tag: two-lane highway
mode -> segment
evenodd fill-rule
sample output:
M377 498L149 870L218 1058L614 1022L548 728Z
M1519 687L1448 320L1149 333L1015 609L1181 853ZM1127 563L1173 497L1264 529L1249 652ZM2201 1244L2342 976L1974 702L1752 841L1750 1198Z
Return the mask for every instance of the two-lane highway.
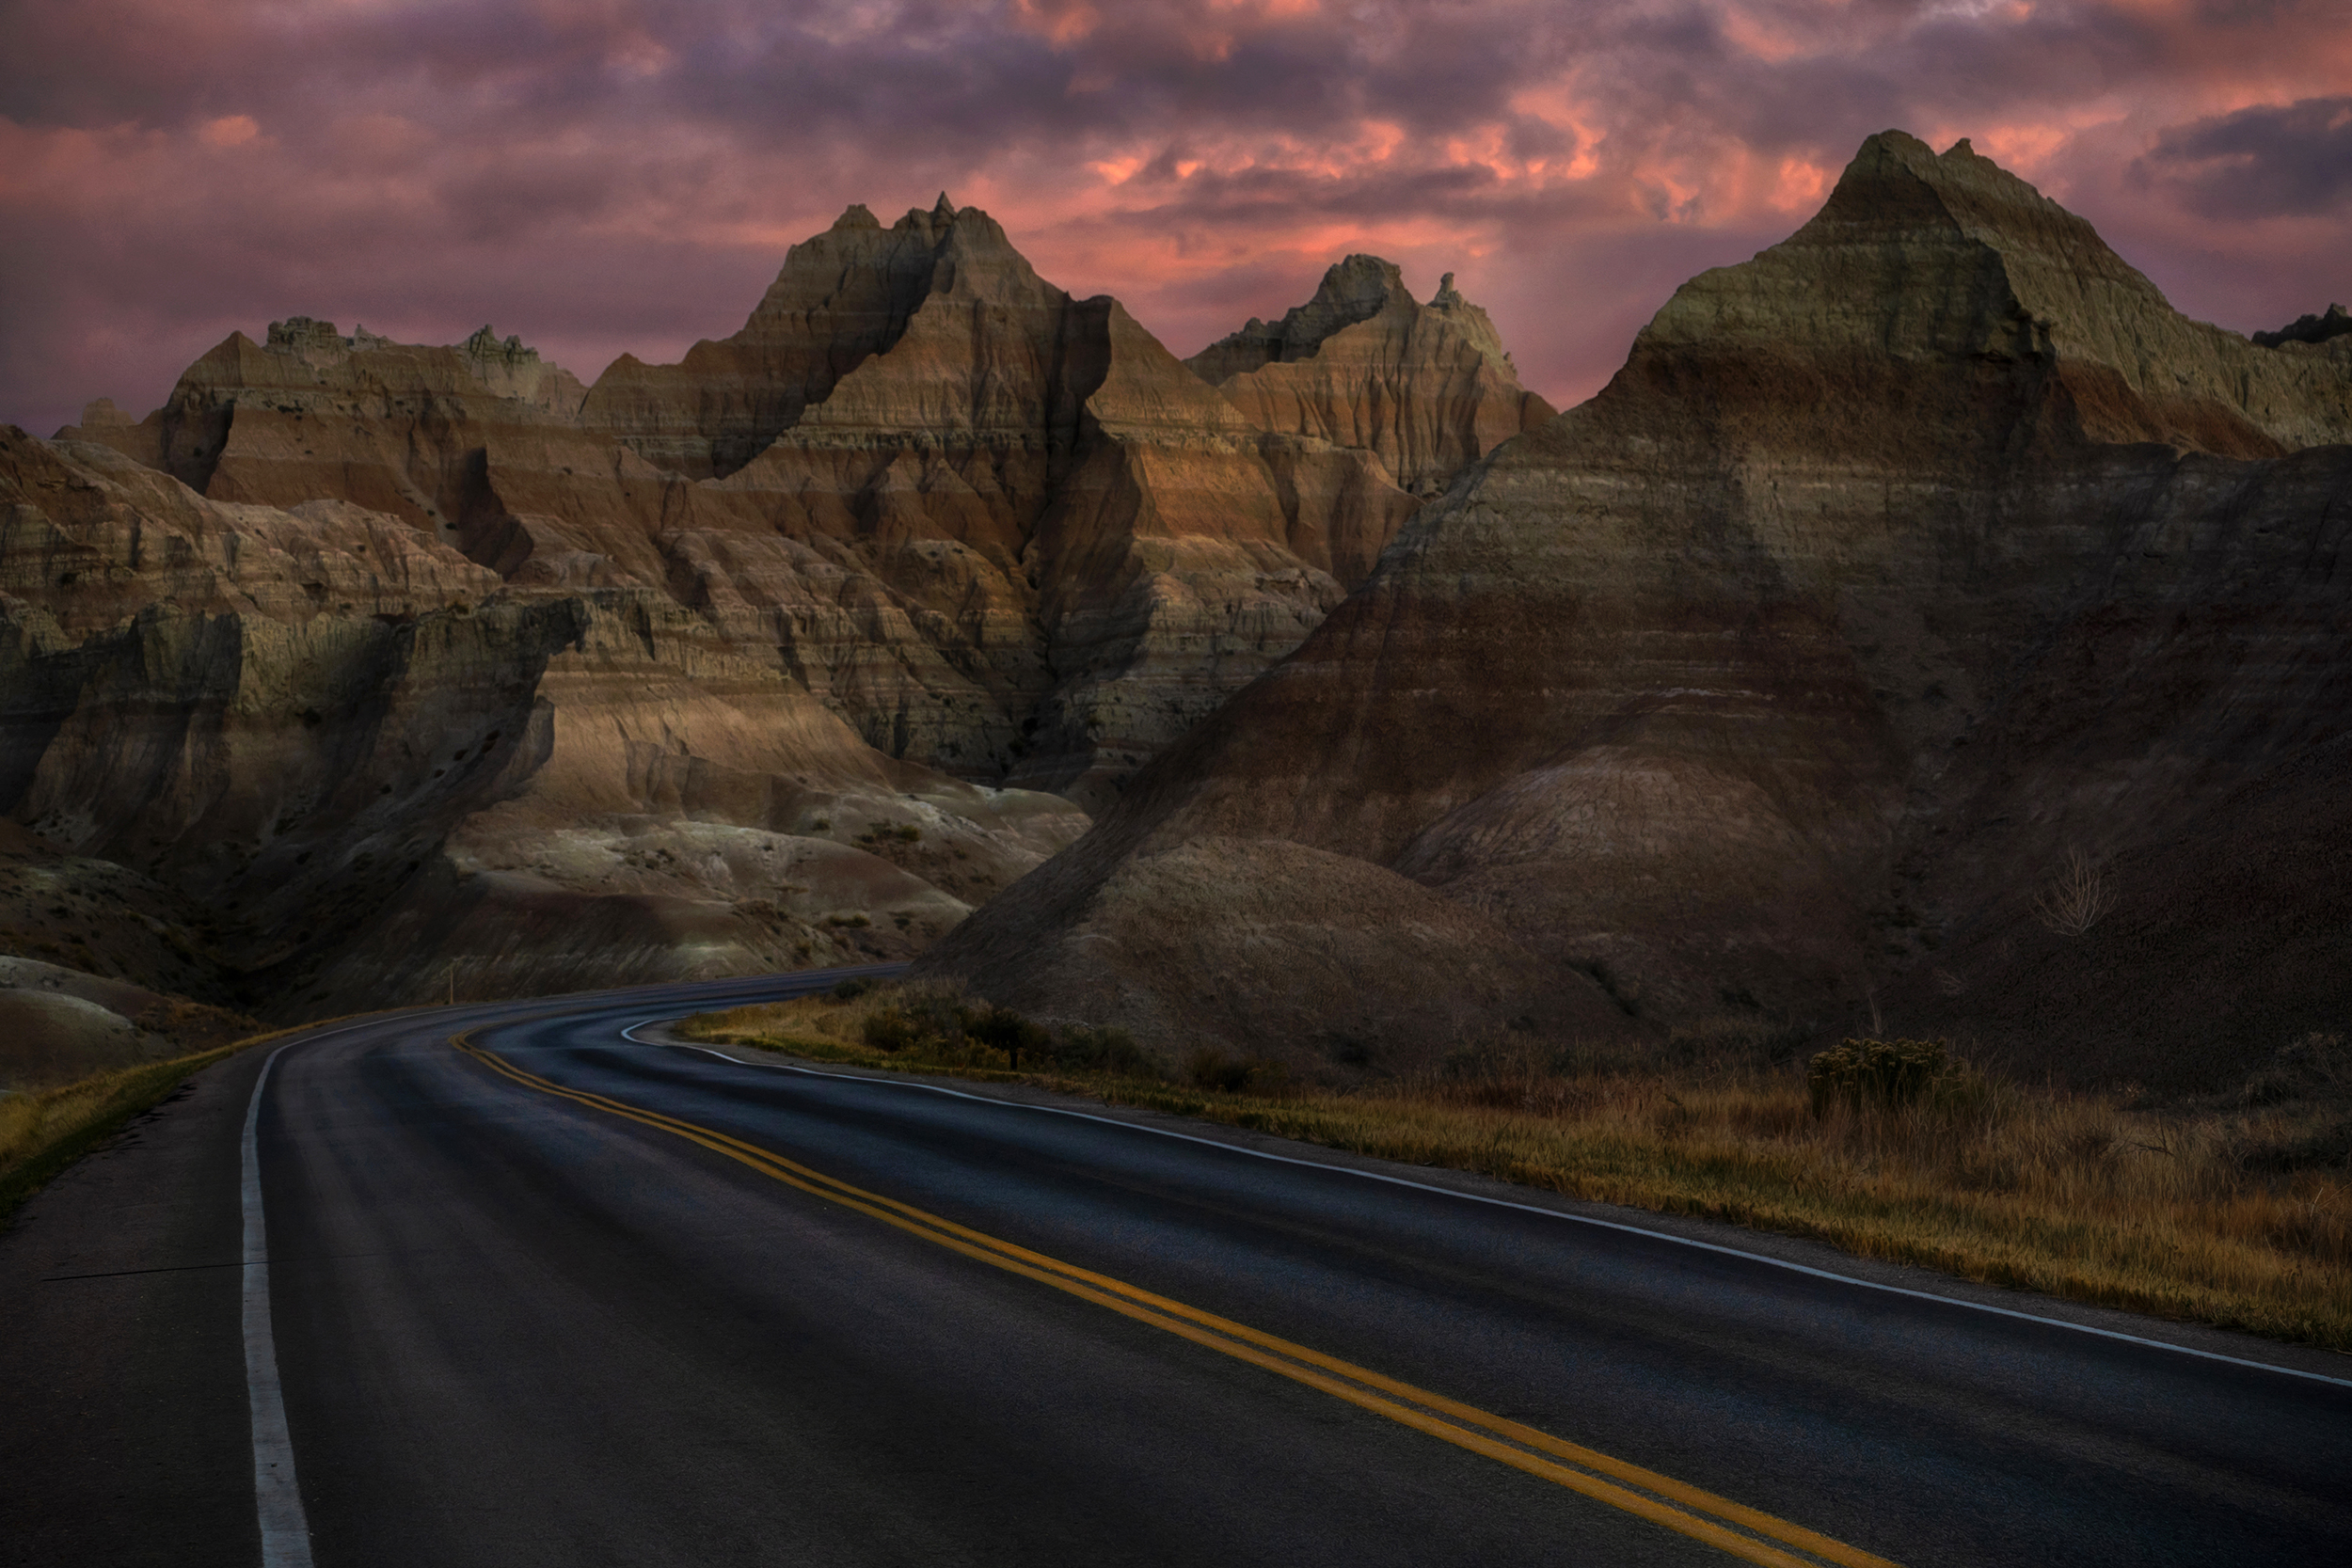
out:
M1723 1227L1700 1248L1632 1217L1475 1183L1127 1113L1074 1115L935 1082L809 1072L625 1037L627 1026L765 990L737 986L387 1020L290 1047L275 1063L255 1126L276 1361L310 1552L317 1564L1283 1562L2338 1563L2352 1539L2352 1395L2324 1357L2164 1329L2279 1371L2112 1336L2159 1331L2117 1315L2065 1309L2079 1324L1886 1291L1743 1254L1767 1243ZM61 1237L113 1175L46 1194L0 1261L39 1260L49 1297L175 1276L181 1293L112 1317L134 1381L172 1389L170 1420L124 1402L93 1449L51 1389L38 1418L69 1429L0 1453L27 1487L16 1560L247 1562L260 1558L246 1387L229 1303L243 1269L203 1266L207 1220L147 1217L149 1254L185 1259L147 1275L59 1266ZM167 1494L135 1462L146 1430L208 1477L167 1522L140 1521ZM167 1141L147 1141L189 1183L226 1175L212 1131ZM179 1304L189 1365L175 1380L147 1365L154 1306ZM170 1553L116 1550L145 1524L175 1536ZM87 1469L108 1454L121 1466L110 1505ZM201 1202L235 1211L229 1181Z

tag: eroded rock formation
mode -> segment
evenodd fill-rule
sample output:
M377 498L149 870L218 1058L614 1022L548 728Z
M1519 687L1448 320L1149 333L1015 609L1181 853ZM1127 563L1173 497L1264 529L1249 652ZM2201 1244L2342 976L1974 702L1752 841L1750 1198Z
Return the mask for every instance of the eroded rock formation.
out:
M1273 325L1257 319L1185 361L1263 429L1373 451L1400 486L1421 498L1439 494L1454 475L1505 440L1551 418L1555 412L1540 396L1525 391L1487 314L1458 293L1449 273L1426 306L1413 300L1393 262L1356 254L1328 269L1314 297Z
M1463 960L1418 916L1433 897L1484 925L1487 960L1533 965L1557 998L1590 975L1639 1026L1730 1013L1838 1030L1884 1009L1889 1028L1949 1029L2062 1072L2178 1084L2213 1080L2352 1007L2352 886L2341 874L2352 850L2352 338L2274 350L2181 316L2084 223L1962 144L1943 154L1896 132L1867 142L1819 215L1781 245L1683 286L1602 394L1504 448L1396 540L1376 572L1289 657L1148 768L1077 846L1027 878L920 960L1042 1012L1104 1009L1094 955L1125 945L1124 1016L1176 1035L1282 1053L1301 1038L1281 985L1221 955L1300 945L1240 918L1265 906L1319 910L1318 925L1369 934L1312 957L1350 1030L1381 1029L1406 1053L1443 1048L1409 997L1454 993ZM1223 891L1182 905L1140 949L1123 911L1177 868ZM2083 931L2041 916L2077 851L2109 909ZM1452 1035L1510 1028L1518 1001L1499 987Z
M2307 314L2277 331L2253 333L2252 341L2265 347L2280 347L2291 343L2319 345L2352 332L2352 315L2342 304L2331 304L2324 314Z
M224 342L189 368L165 406L135 423L104 399L48 444L11 432L1 458L1 691L10 733L0 806L55 851L122 864L223 911L211 962L255 994L307 1003L419 994L448 979L478 995L912 951L1075 834L1129 774L1292 648L1364 577L1418 500L1393 481L1390 458L1409 451L1424 491L1485 450L1484 437L1423 450L1405 425L1266 428L1189 371L1107 297L1077 301L1038 277L991 218L942 200L884 229L862 207L793 252L741 331L661 367L624 357L590 387L486 326L453 347L415 346L300 317ZM1463 353L1504 363L1482 315L1459 304L1409 309L1458 323L1381 386L1452 376L1430 404L1455 410Z
M974 902L1075 836L1086 817L1061 800L950 779L875 752L760 651L737 648L664 594L630 587L583 594L514 588L425 528L339 500L278 508L214 500L96 442L0 436L0 789L32 834L50 879L100 888L112 865L169 897L161 914L105 897L113 924L147 923L192 973L168 975L191 995L293 1012L430 996L447 984L478 997L904 955L954 923ZM93 915L93 970L166 980ZM35 908L20 943L55 946L60 931Z

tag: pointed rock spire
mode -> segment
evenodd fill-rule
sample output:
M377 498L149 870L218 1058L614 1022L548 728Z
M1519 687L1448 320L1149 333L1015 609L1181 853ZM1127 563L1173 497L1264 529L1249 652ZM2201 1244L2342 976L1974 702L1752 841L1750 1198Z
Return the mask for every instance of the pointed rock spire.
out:
M1264 430L1341 439L1375 451L1402 489L1424 497L1440 492L1457 471L1509 437L1553 417L1550 404L1518 386L1516 372L1486 313L1462 296L1449 272L1426 307L1413 300L1394 262L1358 253L1330 267L1312 299L1272 325L1255 319L1241 331L1208 346L1185 362Z

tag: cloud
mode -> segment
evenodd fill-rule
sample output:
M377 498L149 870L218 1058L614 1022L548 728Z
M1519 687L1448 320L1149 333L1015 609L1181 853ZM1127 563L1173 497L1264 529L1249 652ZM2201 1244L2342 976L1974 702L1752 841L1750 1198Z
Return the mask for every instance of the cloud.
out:
M300 312L444 342L490 319L589 377L622 350L662 360L741 323L788 246L857 200L886 215L944 190L994 213L1044 275L1080 293L1113 292L1180 353L1303 299L1327 262L1353 249L1391 255L1425 293L1445 270L1491 309L1532 385L1565 402L1603 383L1641 323L1692 270L1740 259L1803 222L1864 135L1898 125L1943 145L1963 135L2078 210L2189 309L2243 326L2274 325L2344 292L2346 132L2328 105L2352 73L2352 31L2328 24L2338 0L2213 4L2161 0L11 0L0 112L0 417L48 430L100 393L143 408L161 401L179 368L230 330Z
M2352 96L2304 99L2292 103L2258 105L2166 129L2151 151L2132 166L2141 180L2171 185L2186 206L2207 216L2223 219L2320 214L2352 206Z

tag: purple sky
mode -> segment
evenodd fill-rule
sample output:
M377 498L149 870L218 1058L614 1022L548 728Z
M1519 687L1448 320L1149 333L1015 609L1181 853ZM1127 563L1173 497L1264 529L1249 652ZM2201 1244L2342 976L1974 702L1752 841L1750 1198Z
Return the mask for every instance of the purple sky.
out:
M231 330L305 313L412 341L453 341L487 321L590 379L619 351L663 361L739 325L789 245L861 200L887 220L942 191L995 214L1044 276L1078 293L1115 293L1178 353L1306 298L1325 265L1352 249L1391 257L1424 295L1445 270L1493 313L1529 384L1565 404L1597 389L1638 326L1694 270L1742 259L1804 221L1864 135L1900 126L1943 148L1962 135L2082 214L2189 313L2249 331L2352 297L2352 0L1635 0L1317 4L1311 0L807 4L667 0L0 0L0 418L45 435L103 393L137 416L164 400L179 369Z

